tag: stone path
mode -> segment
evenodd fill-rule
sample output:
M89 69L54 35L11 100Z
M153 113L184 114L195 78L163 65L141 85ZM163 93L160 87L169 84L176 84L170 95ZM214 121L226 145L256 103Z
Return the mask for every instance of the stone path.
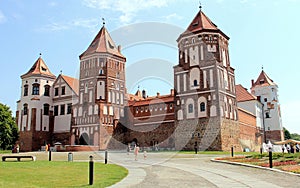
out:
M219 163L211 162L210 159L216 157L211 155L190 155L170 153L149 153L146 160L142 159L142 154L140 154L138 161L135 161L132 153L128 155L124 152L111 152L109 155L109 162L118 164L126 167L129 171L129 175L120 182L110 187L113 188L121 187L140 188L154 187L158 188L161 187L165 188L170 187L182 187L186 188L195 187L244 187L262 187L266 188L289 187L299 187L300 183L300 177L282 173L271 171L240 166ZM100 155L104 155L101 152Z

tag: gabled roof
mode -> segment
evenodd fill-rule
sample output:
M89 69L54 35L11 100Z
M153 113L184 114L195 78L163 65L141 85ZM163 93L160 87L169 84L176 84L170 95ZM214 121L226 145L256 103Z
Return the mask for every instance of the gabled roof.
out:
M236 85L236 92L237 102L242 102L246 101L257 100L256 96L255 96L248 92L246 88L245 88L240 84L238 85Z
M220 29L218 29L217 25L212 22L203 12L201 9L194 18L192 22L190 24L186 30L182 35L188 34L191 33L197 33L202 31L205 32L216 32L222 34L225 38L229 39L229 37L223 33ZM181 36L180 34L180 36L179 39Z
M39 57L34 64L27 73L21 76L22 80L24 77L35 76L44 76L49 77L55 80L56 76L52 74L46 64L41 57Z
M60 74L54 83L54 85L56 84L60 77L61 78L62 78L67 84L75 93L77 96L79 93L79 80L75 78L70 77L65 75Z
M89 55L95 53L107 53L123 58L125 58L118 49L105 27L103 26L98 33L85 52L84 52L80 55L80 59L81 58L86 55Z
M262 70L262 71L256 81L256 83L255 81L252 85L252 88L258 86L269 86L274 85L274 86L276 85L272 79L270 79L268 75Z

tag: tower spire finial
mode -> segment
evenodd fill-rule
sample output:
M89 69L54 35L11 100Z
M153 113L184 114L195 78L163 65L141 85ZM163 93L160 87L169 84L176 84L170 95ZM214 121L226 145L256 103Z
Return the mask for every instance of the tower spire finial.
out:
M42 55L42 53L39 53L40 58Z
M202 9L202 4L200 0L199 2L199 6L200 12Z
M103 17L102 20L103 26L105 26L105 19Z
M264 70L264 66L262 64L262 72Z

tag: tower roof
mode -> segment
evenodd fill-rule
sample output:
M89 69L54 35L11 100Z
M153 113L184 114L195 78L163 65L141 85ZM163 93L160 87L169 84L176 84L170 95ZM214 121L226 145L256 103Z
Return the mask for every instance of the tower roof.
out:
M196 15L193 20L190 24L186 30L182 35L185 35L190 33L207 32L214 32L222 34L225 38L229 39L229 37L222 32L217 26L217 25L212 22L203 12L201 9Z
M252 88L258 86L269 86L273 85L274 86L276 85L272 79L270 79L270 78L264 71L263 69L262 71L256 81L257 82L253 82L252 84Z
M95 53L107 53L123 58L125 58L121 53L118 48L115 44L108 32L106 28L103 26L98 33L89 46L86 51L81 54L80 57L80 58L86 55L89 55Z
M52 74L46 64L41 57L39 57L34 64L30 69L28 72L21 76L21 78L32 76L44 76L49 77L54 79L57 77L53 74Z

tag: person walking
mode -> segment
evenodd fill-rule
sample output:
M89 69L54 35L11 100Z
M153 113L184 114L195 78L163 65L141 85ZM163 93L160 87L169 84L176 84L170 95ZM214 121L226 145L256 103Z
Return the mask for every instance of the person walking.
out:
M139 160L138 159L139 148L138 144L136 144L134 149L135 161Z

